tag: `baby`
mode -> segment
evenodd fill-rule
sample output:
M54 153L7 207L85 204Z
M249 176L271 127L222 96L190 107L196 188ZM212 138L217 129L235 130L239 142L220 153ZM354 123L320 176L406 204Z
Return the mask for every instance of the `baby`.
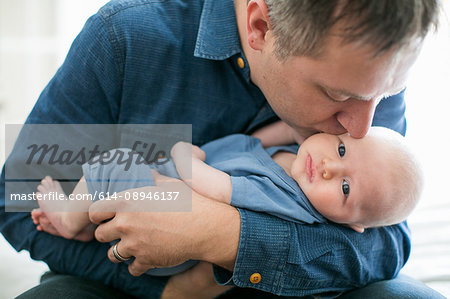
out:
M418 202L422 188L422 174L419 166L401 135L394 131L381 127L372 127L367 135L361 139L352 138L348 134L334 135L322 133L313 135L304 141L296 154L288 147L271 147L263 150L259 141L252 137L241 135L233 135L203 146L206 152L214 152L216 156L228 156L227 162L240 165L237 169L217 170L228 166L221 166L223 162L208 158L204 151L188 143L177 143L172 150L172 156L181 179L190 178L190 174L184 172L179 162L186 153L192 152L192 189L203 195L234 206L268 213L292 221L309 223L330 221L345 225L361 233L367 228L392 225L405 220ZM254 162L246 170L248 161ZM209 165L218 165L217 169ZM296 189L297 184L301 190ZM245 156L250 154L251 158Z
M347 134L335 135L320 133L307 138L300 146L279 146L264 148L260 140L254 137L238 134L225 137L206 144L201 148L182 141L174 145L171 151L173 162L180 177L196 192L206 197L242 208L268 213L287 220L302 223L319 223L330 221L345 225L361 234L366 228L396 224L406 219L418 201L422 186L422 175L418 166L400 134L382 127L373 127L363 139L354 139ZM92 165L84 164L83 169L84 175L72 193L116 192L144 186L128 180L127 186L115 187L113 182L130 178L137 178L144 182L152 181L150 166L145 164L134 165L127 171L117 171L118 165ZM32 218L38 229L67 238L92 239L93 232L85 229L90 223L87 211L91 202L87 201L85 212L46 212L47 201L38 201L40 209L32 211ZM38 187L38 192L42 194L52 192L63 193L60 183L46 176ZM95 185L99 178L106 178L110 185ZM192 168L184 166L189 158L192 162Z

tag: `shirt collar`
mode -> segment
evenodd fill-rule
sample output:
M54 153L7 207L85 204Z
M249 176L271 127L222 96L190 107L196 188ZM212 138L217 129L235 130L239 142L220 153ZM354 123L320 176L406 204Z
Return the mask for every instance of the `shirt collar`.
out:
M194 54L195 57L216 60L223 60L242 52L238 31L234 4L234 0L205 0L201 16L199 28Z

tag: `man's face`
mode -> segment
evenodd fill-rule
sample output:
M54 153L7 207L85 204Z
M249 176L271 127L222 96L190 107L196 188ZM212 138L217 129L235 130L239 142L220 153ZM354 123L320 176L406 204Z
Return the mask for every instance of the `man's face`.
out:
M354 44L341 45L339 37L332 36L328 38L323 51L319 57L293 56L282 62L273 55L273 46L274 38L270 29L265 36L265 48L254 56L250 62L252 81L261 89L271 106L279 117L285 121L305 137L317 132L324 132L332 134L341 134L348 131L352 137L361 138L366 134L372 122L376 106L384 96L396 94L404 88L407 72L417 57L420 47L407 51L403 51L393 59L393 51L374 58L373 53L367 46L358 46Z

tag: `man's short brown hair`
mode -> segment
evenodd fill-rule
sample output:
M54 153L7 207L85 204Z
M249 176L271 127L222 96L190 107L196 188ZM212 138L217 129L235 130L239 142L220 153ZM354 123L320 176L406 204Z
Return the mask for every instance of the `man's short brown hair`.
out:
M265 0L269 10L270 28L276 37L275 54L281 59L294 55L316 56L320 54L323 44L331 29L336 23L345 24L340 29L339 33L344 43L352 43L356 42L371 45L376 56L396 47L400 49L415 39L423 39L432 27L436 29L439 9L439 0Z

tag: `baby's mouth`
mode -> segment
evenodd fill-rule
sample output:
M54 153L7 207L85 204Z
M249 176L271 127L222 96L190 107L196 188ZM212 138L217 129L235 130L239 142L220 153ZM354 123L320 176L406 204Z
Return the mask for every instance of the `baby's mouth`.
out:
M305 167L305 171L308 179L310 183L312 183L314 179L315 175L315 170L314 163L309 153L306 158Z

